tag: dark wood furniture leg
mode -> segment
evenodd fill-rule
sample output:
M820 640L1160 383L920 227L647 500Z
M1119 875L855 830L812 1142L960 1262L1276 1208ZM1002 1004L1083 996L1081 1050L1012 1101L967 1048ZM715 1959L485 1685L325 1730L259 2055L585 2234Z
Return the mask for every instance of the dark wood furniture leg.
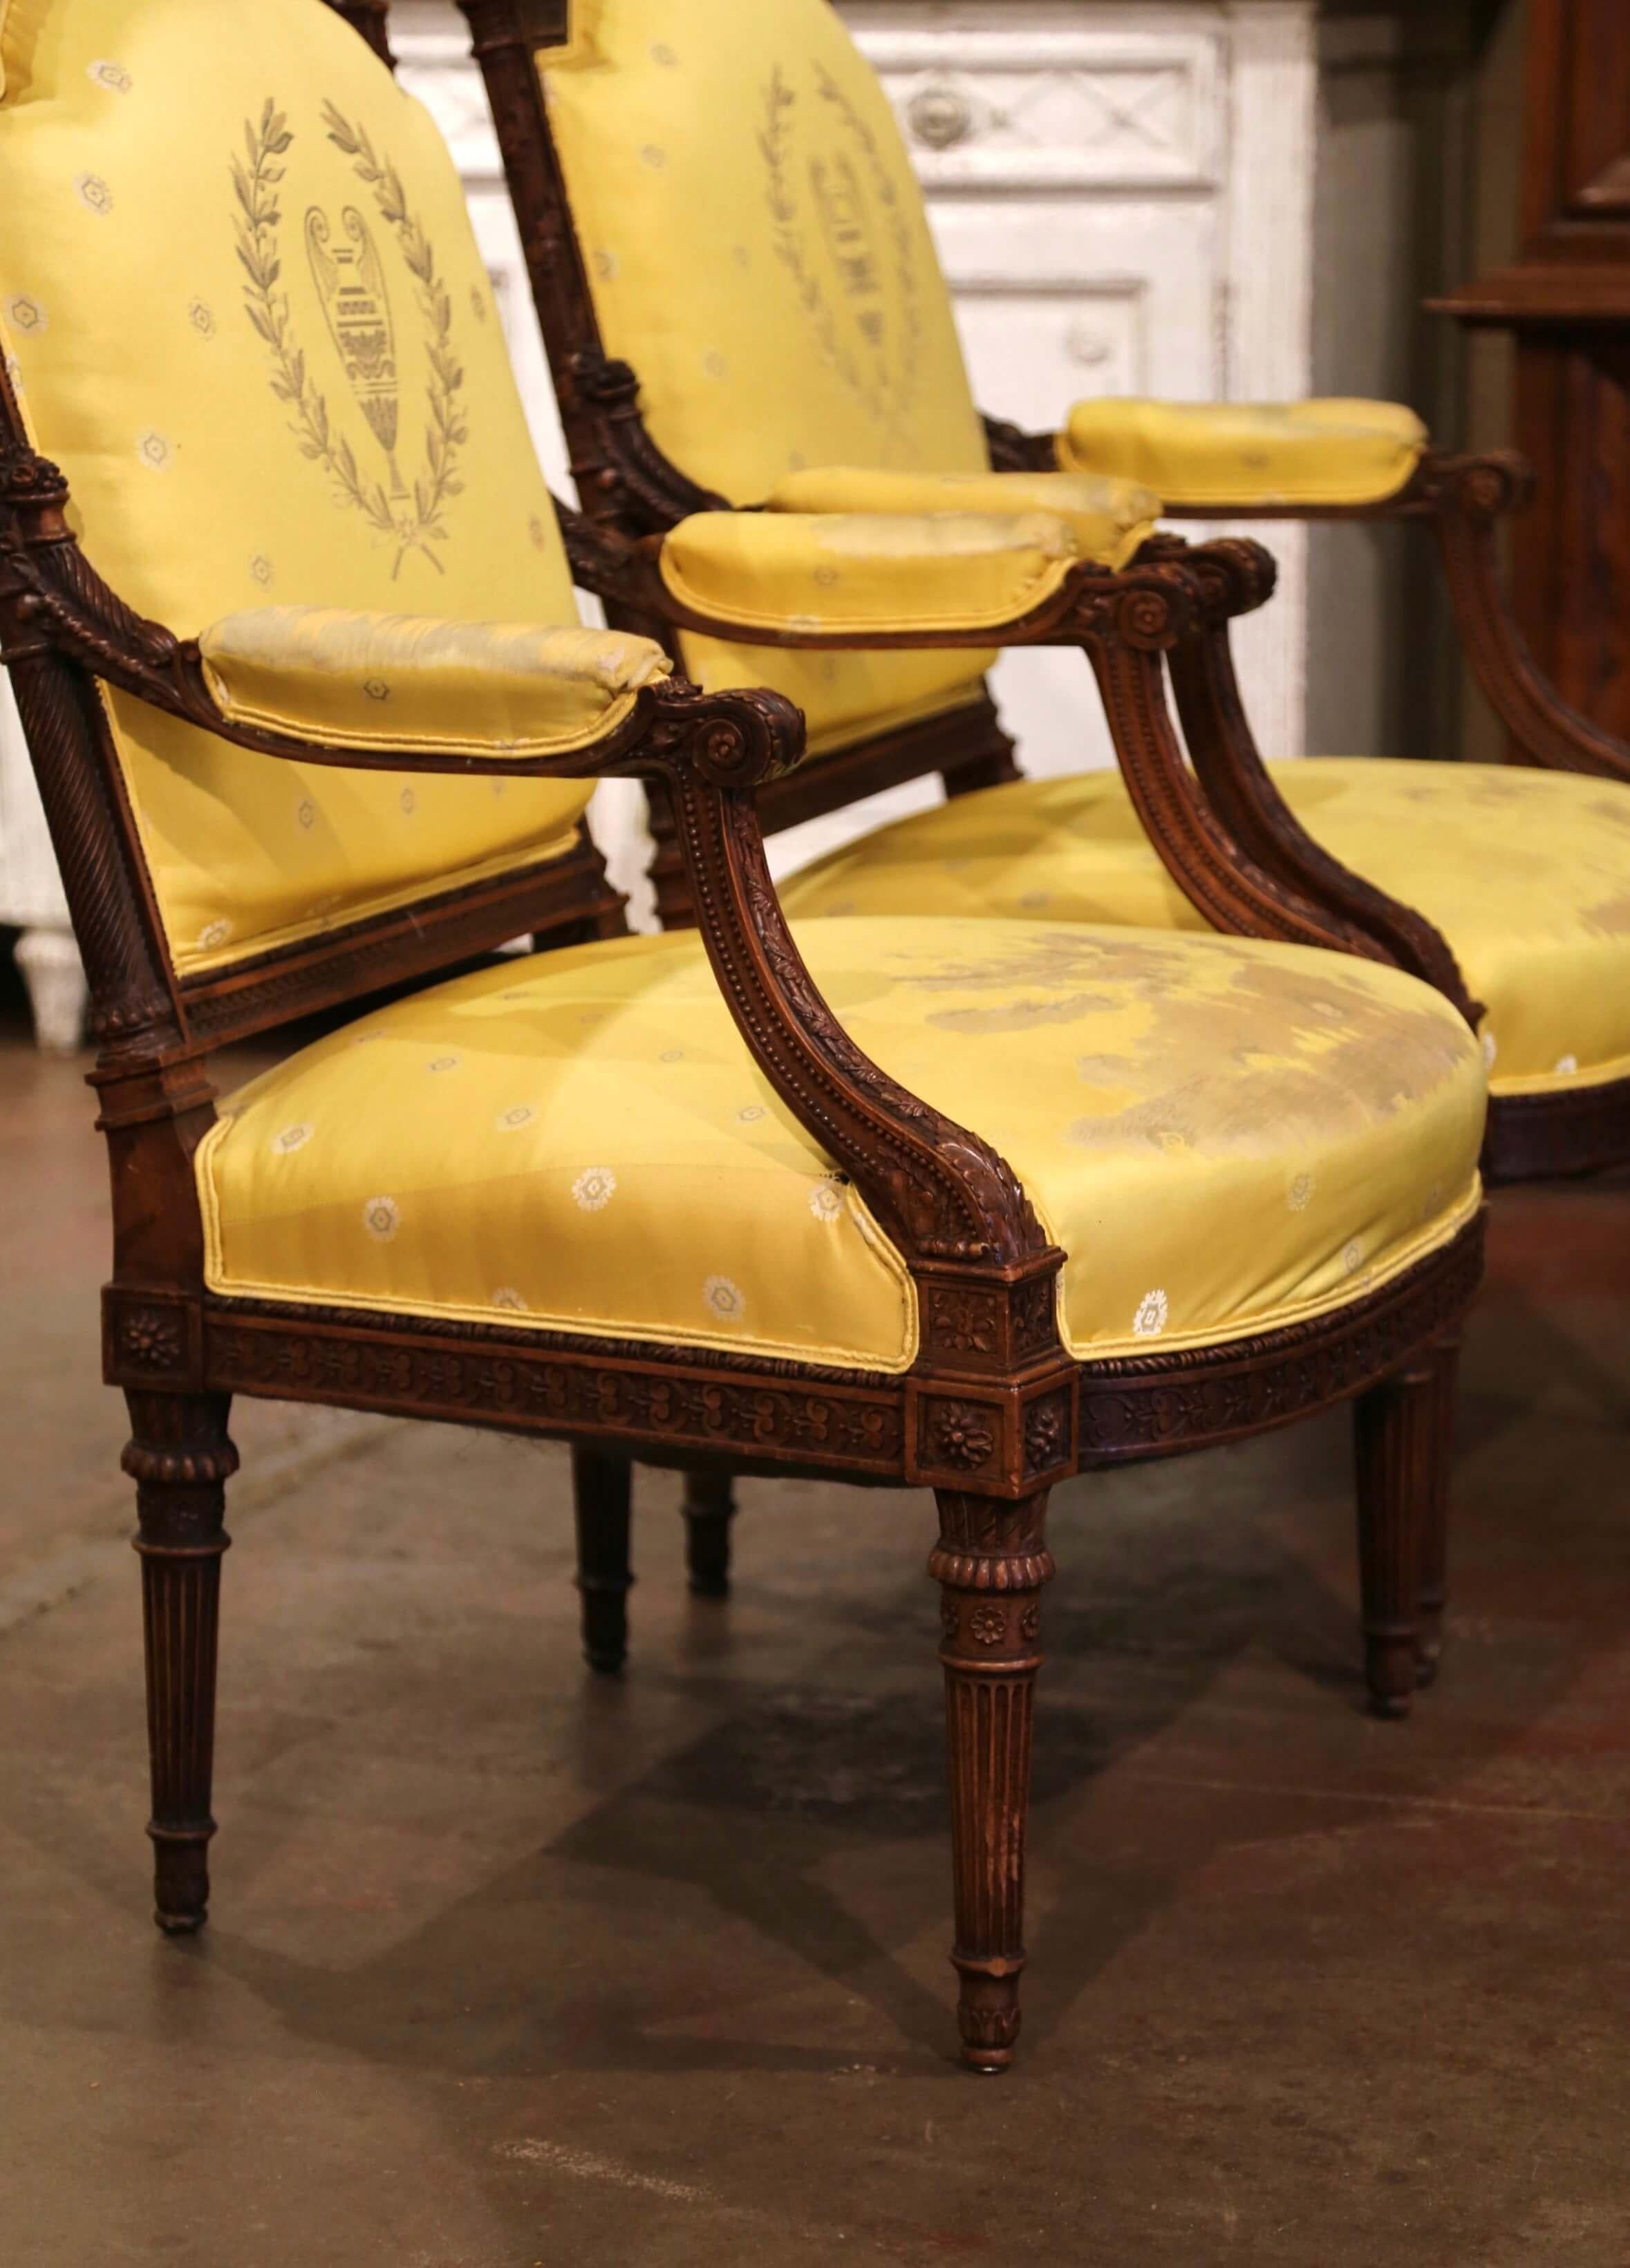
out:
M122 1456L123 1469L137 1482L138 1532L134 1543L142 1564L152 1811L147 1831L154 1845L155 1919L161 1931L180 1934L196 1931L205 1920L209 1897L208 1847L216 1828L210 1814L221 1558L230 1543L224 1528L225 1483L237 1469L237 1454L226 1432L230 1397L217 1394L177 1395L131 1392L127 1397L134 1433Z
M1366 1652L1366 1675L1373 1708L1381 1716L1398 1719L1409 1715L1417 1683L1416 1664L1426 1531L1438 1484L1437 1469L1442 1452L1435 1366L1428 1352L1361 1395L1353 1407L1362 1622Z
M1432 1352L1433 1387L1432 1442L1429 1455L1429 1488L1426 1504L1420 1563L1420 1617L1417 1638L1417 1682L1421 1688L1435 1683L1441 1667L1443 1619L1447 1602L1447 1545L1460 1338L1457 1332L1438 1341Z
M630 1552L632 1468L629 1459L614 1449L580 1441L572 1446L572 1477L579 1564L577 1584L582 1598L581 1623L585 1659L596 1671L613 1675L622 1670L627 1653L627 1595L633 1584Z
M726 1599L730 1592L731 1524L735 1513L732 1475L727 1471L692 1471L686 1475L682 1508L687 1526L687 1570L690 1591L697 1597Z
M1044 1538L1048 1491L1009 1502L936 1489L941 1533L927 1570L941 1587L942 1661L946 1681L955 1924L952 1961L960 1976L958 2014L964 2064L978 2073L999 2073L1011 2066L1020 2027L1019 1982L1025 1958L1022 1939L1023 1867L1029 1791L1034 1683L1039 1665L1040 1591L1054 1571Z

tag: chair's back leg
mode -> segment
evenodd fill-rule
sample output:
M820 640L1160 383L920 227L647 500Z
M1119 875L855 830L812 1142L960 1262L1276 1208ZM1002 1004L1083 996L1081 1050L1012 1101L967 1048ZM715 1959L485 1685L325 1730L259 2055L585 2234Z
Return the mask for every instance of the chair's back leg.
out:
M134 1432L122 1462L137 1485L138 1531L135 1542L142 1564L152 1811L148 1831L154 1845L156 1922L166 1933L188 1933L205 1920L209 1896L208 1846L216 1827L210 1814L221 1557L230 1543L224 1528L225 1485L239 1462L226 1430L231 1401L222 1395L131 1392L126 1395Z
M1029 1791L1034 1679L1040 1666L1040 1591L1054 1570L1044 1540L1047 1491L1013 1502L937 1489L941 1533L927 1570L941 1588L941 1648L947 1694L955 1922L952 1961L961 1978L958 2013L964 2062L977 2072L998 2073L1011 2065L1020 2026L1019 1980L1025 1959L1022 1940L1024 1853Z
M687 1472L682 1508L687 1525L687 1572L691 1594L709 1598L726 1599L730 1593L731 1523L736 1512L731 1475L725 1471L696 1471Z
M582 1602L581 1623L585 1659L595 1670L609 1675L620 1672L627 1653L627 1594L634 1581L631 1567L631 1463L625 1454L596 1444L579 1442L572 1446L572 1477L579 1565L577 1581Z
M1383 1717L1401 1718L1409 1714L1418 1681L1417 1659L1427 1530L1433 1506L1443 1500L1438 1469L1448 1454L1439 1415L1436 1366L1427 1350L1401 1370L1360 1395L1353 1408L1362 1623L1366 1653L1366 1676L1374 1709Z
M1457 1331L1439 1340L1433 1350L1433 1437L1427 1454L1428 1491L1423 1526L1417 1656L1418 1683L1424 1687L1435 1682L1441 1666L1443 1621L1447 1601L1447 1547L1460 1337Z

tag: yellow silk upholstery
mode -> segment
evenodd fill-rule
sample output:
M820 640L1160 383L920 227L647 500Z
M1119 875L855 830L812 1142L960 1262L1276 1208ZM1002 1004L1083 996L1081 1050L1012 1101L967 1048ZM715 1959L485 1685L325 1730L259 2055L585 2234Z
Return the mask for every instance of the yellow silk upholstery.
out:
M1056 592L1079 554L1070 524L1045 512L1013 517L948 512L919 516L714 512L694 515L676 526L663 541L660 563L664 584L675 598L723 622L808 633L981 631L1017 620Z
M343 20L315 0L11 0L0 34L5 90L0 122L0 344L30 437L67 471L87 556L124 598L182 634L268 601L576 624L570 578L454 169L433 125ZM336 772L256 756L114 694L108 713L177 967L199 972L413 898L556 856L573 840L587 786Z
M1368 759L1302 759L1271 767L1279 790L1310 834L1345 864L1428 917L1450 942L1471 994L1487 1005L1481 1035L1495 1095L1557 1090L1630 1075L1630 789L1584 777L1499 768ZM1204 925L1150 848L1116 771L1015 784L958 799L840 850L781 884L783 901L793 917L889 912L1127 924L1140 928L1199 930Z
M736 504L757 504L789 473L830 464L939 473L989 474L988 458L918 186L886 99L828 0L572 0L570 45L536 57L606 351L634 364L648 428L676 465ZM816 752L976 698L994 652L944 652L858 656L788 654L685 636L679 649L686 673L710 689L768 682L800 703Z
M1187 403L1132 398L1102 398L1076 403L1056 445L1059 464L1068 472L1097 472L1145 483L1161 493L1175 513L1184 506L1350 506L1383 503L1408 484L1429 438L1414 412L1391 402L1333 398L1281 404Z
M200 644L211 691L223 717L235 722L361 748L409 748L481 755L545 755L575 749L614 729L631 711L638 689L672 674L667 659L651 640L607 630L504 623L469 623L313 608L252 609L226 618L201 635Z
M898 1372L918 1346L913 1293L900 1261L848 1184L755 1071L696 939L673 934L572 949L482 972L392 1005L297 1054L233 1097L196 1158L209 1240L208 1281L219 1292L709 1345ZM1361 1296L1450 1236L1475 1207L1485 1084L1474 1040L1436 995L1398 973L1324 954L1227 940L1000 922L886 919L802 924L799 939L816 979L854 1040L911 1089L999 1145L1067 1254L1060 1323L1081 1356L1225 1340L1324 1312Z
M939 475L836 466L794 474L779 482L766 500L771 512L823 513L1048 513L1062 519L1072 527L1081 556L1118 571L1154 531L1163 507L1151 492L1131 482L1089 475L1007 473Z

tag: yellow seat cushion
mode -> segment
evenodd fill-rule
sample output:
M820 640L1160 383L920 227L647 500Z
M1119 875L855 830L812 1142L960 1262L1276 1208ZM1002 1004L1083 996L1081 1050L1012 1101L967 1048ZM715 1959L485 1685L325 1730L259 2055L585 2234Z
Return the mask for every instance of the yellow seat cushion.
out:
M683 603L733 625L821 633L981 631L1020 618L1057 591L1079 554L1073 529L1058 516L1036 512L1015 517L949 512L912 516L890 515L712 512L691 516L675 527L662 542L660 568L667 588Z
M207 681L222 716L231 721L364 748L416 748L480 755L540 755L575 749L614 729L630 714L638 690L672 674L662 649L648 639L608 630L506 623L471 623L315 608L246 610L210 627L199 638Z
M1482 1035L1495 1095L1547 1091L1630 1075L1630 790L1588 777L1510 769L1371 759L1303 759L1271 766L1278 789L1310 834L1344 864L1427 916L1449 939L1472 995L1487 1004ZM1204 926L1147 843L1117 771L1014 784L956 799L849 845L782 883L783 900L793 915L918 913L1106 922L1190 931Z
M1391 402L1333 398L1281 404L1190 403L1129 398L1102 398L1076 403L1057 443L1058 460L1066 471L1101 473L1145 483L1163 497L1175 514L1185 504L1211 507L1283 504L1294 507L1358 505L1382 503L1407 485L1428 442L1427 430L1412 410Z
M835 467L792 475L778 483L765 501L773 512L920 514L925 513L1050 513L1071 526L1081 556L1119 571L1155 530L1162 510L1159 497L1135 483L1090 475L1028 473L925 474L864 468Z
M648 429L674 463L736 505L760 503L787 474L824 465L989 475L988 455L918 188L886 97L828 0L573 0L567 40L536 55L605 350L633 364ZM803 708L816 754L974 701L994 651L810 655L741 646L684 635L679 654L687 674L710 689L770 683Z
M267 602L576 624L570 579L456 172L433 124L345 23L318 0L11 0L0 19L0 345L30 438L66 470L87 556L122 597L182 634ZM259 757L113 694L108 714L176 965L198 973L442 888L555 857L572 842L587 785L344 773Z
M914 1298L902 1263L849 1185L755 1071L695 938L674 934L579 947L489 969L392 1005L300 1052L233 1097L197 1155L211 1287L218 1292L713 1346L893 1372L910 1366L918 1344ZM1000 1145L1069 1258L1060 1300L1067 1343L1084 1357L1223 1340L1318 1314L1360 1296L1450 1236L1475 1206L1485 1082L1474 1041L1437 996L1398 973L1317 953L1191 937L955 920L886 919L805 923L799 939L817 981L855 1041L908 1087Z

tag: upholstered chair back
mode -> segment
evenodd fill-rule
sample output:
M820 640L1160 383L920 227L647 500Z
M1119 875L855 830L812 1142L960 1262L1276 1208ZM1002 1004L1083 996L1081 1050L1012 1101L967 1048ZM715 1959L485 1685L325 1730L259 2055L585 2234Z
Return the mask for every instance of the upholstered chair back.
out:
M76 529L92 563L125 600L185 636L237 609L285 601L477 619L575 621L570 578L454 170L430 119L322 0L0 0L0 339L11 406L32 445L63 466L72 487ZM207 972L439 891L544 861L571 846L587 792L575 784L399 777L291 764L245 752L113 692L107 709L156 900L181 973Z
M838 465L953 473L989 470L989 461L920 193L882 91L828 0L571 0L565 41L535 51L551 126L604 346L638 371L645 420L656 442L686 474L741 504L762 501L789 472ZM990 655L777 655L686 640L686 667L709 685L771 681L808 711L812 747L839 741L863 722L931 711L970 696Z

